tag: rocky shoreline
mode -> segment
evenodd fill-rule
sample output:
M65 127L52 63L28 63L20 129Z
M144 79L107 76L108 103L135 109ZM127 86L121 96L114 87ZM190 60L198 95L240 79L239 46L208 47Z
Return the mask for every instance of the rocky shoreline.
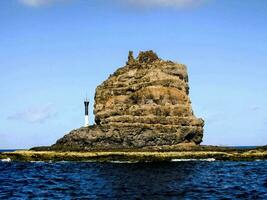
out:
M47 147L36 147L29 150L0 153L0 159L6 161L93 161L106 162L115 161L138 162L145 162L172 161L182 159L201 159L242 161L262 159L267 159L267 147L262 147L246 149L212 146L206 146L200 145L203 139L204 125L204 120L195 116L193 111L189 94L189 81L187 69L185 65L166 60L160 58L152 51L140 52L136 59L133 55L133 52L129 52L128 60L124 66L118 69L96 88L94 103L94 107L95 125L89 126L86 122L85 126L71 131L58 140L55 144Z
M43 161L47 162L52 161L68 161L91 162L112 162L116 161L121 162L166 162L184 160L203 160L212 161L216 160L223 161L244 161L267 160L267 146L262 147L247 149L232 148L228 147L204 146L200 146L193 148L184 148L176 151L172 150L158 151L154 150L130 149L124 149L108 151L90 151L86 152L72 151L47 151L21 150L13 152L4 152L0 153L0 159L3 160L3 159L13 161Z

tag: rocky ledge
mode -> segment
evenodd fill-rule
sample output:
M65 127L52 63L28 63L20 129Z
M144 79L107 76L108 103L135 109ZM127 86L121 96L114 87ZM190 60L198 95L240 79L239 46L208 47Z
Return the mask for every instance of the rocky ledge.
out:
M140 52L137 58L134 58L133 53L129 52L128 60L125 66L119 69L100 85L96 88L94 108L95 121L95 125L74 130L57 141L51 148L55 150L69 149L70 150L83 150L106 149L137 148L166 146L171 146L181 144L192 144L197 145L202 142L204 119L196 118L192 110L189 94L188 75L186 66L182 64L178 64L171 61L165 61L161 59L152 51Z
M39 151L26 151L28 150L22 151L8 152L0 153L0 160L5 161L74 161L80 161L103 162L144 162L179 161L194 160L213 161L217 160L224 161L244 161L267 160L267 151L266 147L261 147L249 149L242 149L221 147L209 146L191 146L190 148L186 147L187 148L182 147L166 151L158 151L148 150L144 151L139 149L140 150L124 150L102 151L79 152L69 151L51 151L50 147L46 147L35 149Z

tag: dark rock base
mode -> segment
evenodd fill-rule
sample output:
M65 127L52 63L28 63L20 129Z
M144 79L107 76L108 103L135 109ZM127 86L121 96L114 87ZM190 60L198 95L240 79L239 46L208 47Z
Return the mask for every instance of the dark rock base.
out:
M202 128L198 126L182 126L155 125L135 124L130 124L126 125L124 124L120 126L117 123L117 126L94 126L86 127L74 130L57 141L56 144L52 145L50 149L61 150L102 150L123 149L127 149L150 148L159 149L173 146L178 145L194 145L199 144L202 140Z

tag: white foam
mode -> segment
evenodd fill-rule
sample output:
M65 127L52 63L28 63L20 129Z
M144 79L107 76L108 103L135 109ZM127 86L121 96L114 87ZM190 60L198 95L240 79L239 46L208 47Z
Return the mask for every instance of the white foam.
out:
M137 161L118 161L115 160L111 161L108 162L112 163L137 163Z
M208 158L206 159L172 159L171 162L179 162L194 161L203 161L212 162L217 160L214 158Z
M7 159L1 159L2 162L11 162L11 159L9 158L5 158Z

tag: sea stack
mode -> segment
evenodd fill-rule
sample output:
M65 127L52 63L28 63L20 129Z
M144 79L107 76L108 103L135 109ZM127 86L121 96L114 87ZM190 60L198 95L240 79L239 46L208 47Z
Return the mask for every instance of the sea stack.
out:
M129 52L128 59L125 66L119 69L100 85L96 89L94 107L95 125L74 130L59 140L51 148L58 149L81 150L104 149L124 149L129 148L133 149L140 148L185 145L183 144L197 145L202 142L204 121L203 119L195 117L191 106L189 95L188 75L186 66L170 61L165 61L161 59L152 51L139 52L138 58L134 58L133 52Z

